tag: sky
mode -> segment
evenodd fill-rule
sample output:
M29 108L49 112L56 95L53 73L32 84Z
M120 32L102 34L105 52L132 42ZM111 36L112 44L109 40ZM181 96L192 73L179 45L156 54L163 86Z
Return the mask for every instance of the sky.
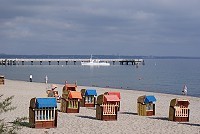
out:
M40 55L44 54L61 55L109 55L148 56L183 56L200 57L200 1L198 0L0 0L0 53L9 54Z

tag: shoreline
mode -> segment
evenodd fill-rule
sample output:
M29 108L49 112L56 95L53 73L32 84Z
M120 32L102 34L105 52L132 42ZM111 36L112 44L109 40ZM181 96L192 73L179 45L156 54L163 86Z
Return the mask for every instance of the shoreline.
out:
M92 85L93 86L81 85L80 86L78 85L80 87L86 87L95 88L99 88L103 89L101 88L108 89L115 89L121 91L132 91L132 90L134 91L151 93L154 94L154 93L159 94L173 95L183 97L185 96L181 94L175 94L160 92L148 91L144 89L136 90L138 89L126 88L115 87L109 86L103 87ZM8 79L4 79L7 80L13 81L26 82L30 82L27 80L28 81L20 80ZM55 84L58 85L63 85L65 84L55 83L47 83L47 85ZM186 95L187 98L187 96L189 97L200 98L200 97L196 96ZM40 82L34 81L31 83L38 83L45 84L45 82Z
M81 85L78 87L83 87L98 88L111 89L115 89L121 91L121 90L125 90L126 92L126 90L130 91L128 90L133 91L131 90L136 91L141 92L139 91L144 92L146 92L154 94L154 93L159 94L176 95L175 96L185 97L183 96L185 95L179 94L175 94L160 92L149 91L141 89L139 90L131 88L117 87L108 86L104 87L93 85L90 86L89 84L89 86L85 85ZM19 81L24 82L29 82L28 80L26 81L22 80L8 79L4 79L6 80L17 81L21 82ZM47 85L54 84L59 85L63 85L65 84L55 83L47 83ZM40 82L34 81L31 83L38 83L45 84L45 82ZM196 96L186 95L189 97L200 98L200 97Z
M200 120L199 116L200 102L200 98L191 96L174 95L170 94L159 93L142 91L121 89L105 88L98 87L78 86L77 91L79 91L83 88L97 89L97 94L99 95L107 91L119 91L121 94L121 108L119 112L117 121L104 121L96 120L96 112L94 109L82 107L80 109L80 113L75 113L71 114L58 112L58 124L57 128L45 129L36 129L32 128L24 127L18 132L23 134L30 133L36 134L55 133L63 133L63 134L67 132L78 133L129 133L173 133L177 134L182 133L200 133ZM46 97L46 90L50 87L51 83L46 84L44 83L33 82L13 80L5 79L5 85L0 85L1 94L4 94L3 98L8 97L14 95L12 106L18 107L13 111L2 114L6 119L6 121L11 121L17 117L29 117L28 111L30 99L36 97ZM190 100L190 118L189 122L176 122L168 121L169 104L171 99L175 98L185 98ZM157 98L156 105L156 116L137 116L137 98L143 95L153 95ZM57 89L60 96L62 93L62 87L65 85L53 83L59 87Z

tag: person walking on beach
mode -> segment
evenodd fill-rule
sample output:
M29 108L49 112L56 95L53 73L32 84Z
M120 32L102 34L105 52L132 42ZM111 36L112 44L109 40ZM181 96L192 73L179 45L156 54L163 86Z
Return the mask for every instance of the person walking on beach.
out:
M185 84L183 87L182 93L183 95L187 95L187 86Z
M30 78L30 82L32 82L32 79L33 77L31 73L29 77Z

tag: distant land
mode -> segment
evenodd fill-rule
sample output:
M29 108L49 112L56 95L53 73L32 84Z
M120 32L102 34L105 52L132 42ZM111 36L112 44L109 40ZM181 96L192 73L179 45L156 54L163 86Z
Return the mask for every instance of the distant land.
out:
M16 55L4 54L0 54L0 58L6 59L7 58L25 58L42 59L86 59L91 57L91 55ZM192 57L176 56L134 56L118 55L92 55L94 59L200 59L200 57Z

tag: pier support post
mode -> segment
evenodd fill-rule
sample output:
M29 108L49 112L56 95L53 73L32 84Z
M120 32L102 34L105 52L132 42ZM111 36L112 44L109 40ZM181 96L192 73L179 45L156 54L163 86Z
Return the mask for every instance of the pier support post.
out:
M49 61L49 65L51 65L51 61Z
M68 63L68 61L66 61L66 66Z
M22 61L22 65L24 65L24 61Z
M33 65L33 61L31 61L31 65Z
M6 67L7 65L7 60L3 61L6 63L4 63Z
M42 61L40 61L40 65L42 65Z
M113 65L115 65L115 61L113 61Z
M8 65L10 65L10 61L8 59L7 64Z
M74 61L74 65L76 65L76 61Z
M59 61L57 61L57 62L59 66Z
M142 62L142 65L145 65L144 59Z
M16 61L14 59L13 64L14 65L16 65Z

